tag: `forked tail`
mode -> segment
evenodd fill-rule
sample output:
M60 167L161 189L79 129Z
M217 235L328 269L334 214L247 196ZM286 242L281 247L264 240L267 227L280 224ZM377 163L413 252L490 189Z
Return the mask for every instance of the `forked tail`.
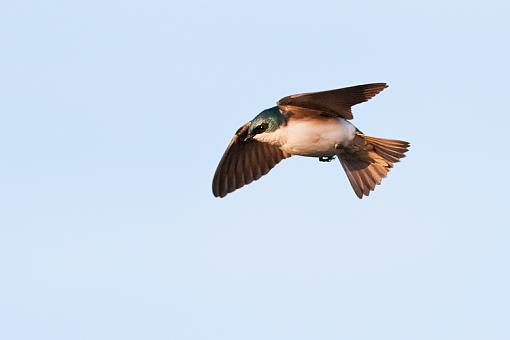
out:
M404 157L410 145L408 142L404 141L370 137L358 132L353 142L349 147L341 150L338 156L353 189L358 197L368 196L388 173L394 164Z

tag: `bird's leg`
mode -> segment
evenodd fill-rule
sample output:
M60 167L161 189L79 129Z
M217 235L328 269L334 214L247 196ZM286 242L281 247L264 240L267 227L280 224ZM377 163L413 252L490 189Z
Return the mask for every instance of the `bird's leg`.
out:
M320 158L319 156L319 161L322 162L331 162L334 158L335 160L335 156L321 156Z

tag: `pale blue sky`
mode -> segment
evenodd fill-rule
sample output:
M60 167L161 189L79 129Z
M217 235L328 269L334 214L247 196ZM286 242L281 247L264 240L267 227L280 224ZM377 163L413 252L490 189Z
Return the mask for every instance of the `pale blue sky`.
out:
M510 46L509 2L505 1L394 1L282 2L170 1L5 1L0 4L0 339L235 339L367 339L510 339L510 232L508 218L508 101ZM292 158L277 166L268 176L222 199L214 199L210 190L213 171L235 129L284 95L382 81L391 86L370 102L356 107L354 123L368 135L408 140L413 144L409 155L368 199L357 200L338 162L320 163L315 159Z

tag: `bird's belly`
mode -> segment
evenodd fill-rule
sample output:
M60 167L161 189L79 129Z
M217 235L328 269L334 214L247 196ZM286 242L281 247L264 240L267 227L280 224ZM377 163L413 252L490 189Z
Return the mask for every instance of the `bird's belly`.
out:
M286 142L280 147L287 152L296 155L315 157L334 156L338 151L335 145L342 145L346 146L351 142L355 135L356 129L351 123L342 118L320 117L316 119L306 120L301 120L297 122L290 121L286 128Z

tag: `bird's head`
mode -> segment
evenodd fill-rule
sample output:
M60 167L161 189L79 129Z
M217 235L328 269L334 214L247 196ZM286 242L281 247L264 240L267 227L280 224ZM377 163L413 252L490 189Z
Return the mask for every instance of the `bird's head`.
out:
M281 113L278 107L274 107L263 111L256 116L250 123L247 136L244 141L251 139L255 136L259 134L272 132L278 129L286 120L284 116Z

